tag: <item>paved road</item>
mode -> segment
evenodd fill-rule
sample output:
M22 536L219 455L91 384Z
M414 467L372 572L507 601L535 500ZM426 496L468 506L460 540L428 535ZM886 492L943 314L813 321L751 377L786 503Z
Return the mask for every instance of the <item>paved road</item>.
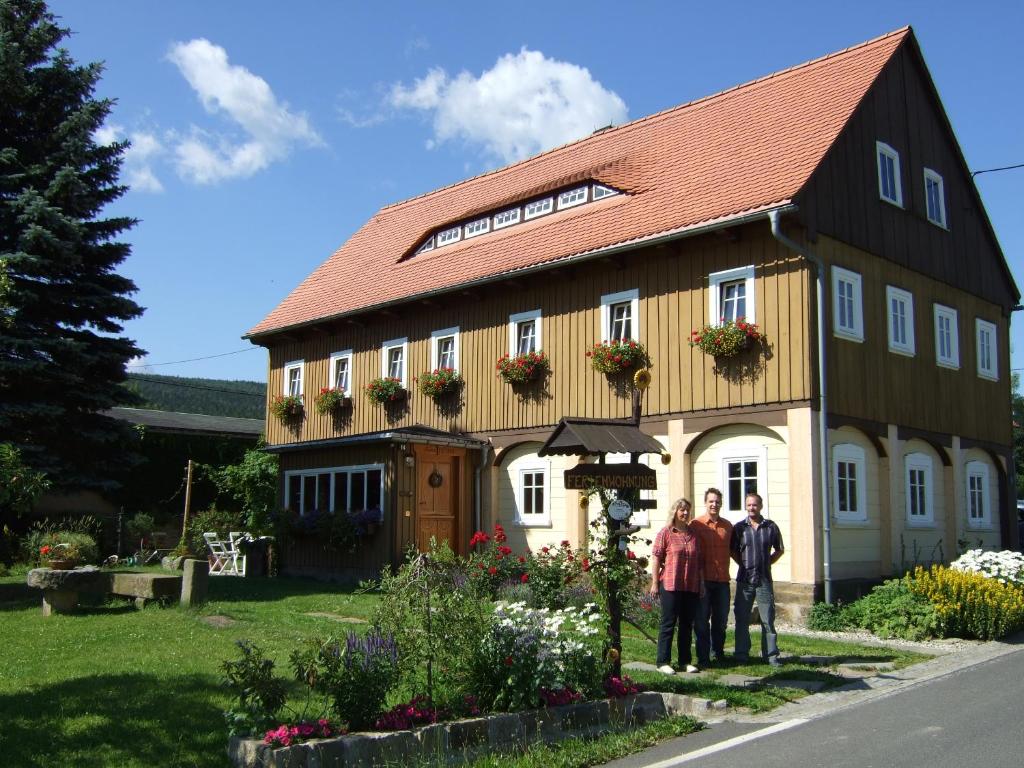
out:
M778 724L759 738L751 723L724 723L712 727L699 744L690 737L671 742L611 765L657 768L691 765L703 768L734 768L739 765L760 768L926 768L1021 768L1024 764L1024 648L1017 648L1014 652L808 721L790 720ZM706 751L711 744L734 738L742 743L710 754Z

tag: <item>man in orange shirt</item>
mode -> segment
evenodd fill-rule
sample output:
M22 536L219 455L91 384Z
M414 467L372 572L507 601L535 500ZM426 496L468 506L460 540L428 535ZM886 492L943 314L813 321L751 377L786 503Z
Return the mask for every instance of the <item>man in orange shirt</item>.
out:
M723 494L716 488L708 488L704 495L705 513L690 523L700 541L701 550L704 554L704 585L695 627L698 666L705 667L715 660L723 660L726 628L730 604L730 544L733 526L729 521L720 517Z

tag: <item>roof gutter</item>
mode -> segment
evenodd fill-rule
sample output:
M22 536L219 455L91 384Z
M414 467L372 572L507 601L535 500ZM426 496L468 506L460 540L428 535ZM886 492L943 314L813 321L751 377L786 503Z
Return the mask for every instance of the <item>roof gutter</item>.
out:
M762 220L767 212L764 208L755 211L717 219L701 224L685 227L571 256L550 260L539 264L507 271L446 287L409 295L393 300L261 332L244 334L241 338L260 344L257 339L351 317L369 312L387 309L410 302L436 298L458 290L467 290L502 281L514 275L518 277L546 271L557 265L575 264L616 255L643 247L655 246L728 228ZM768 215L775 212L782 214L797 211L797 206L787 202L767 210Z
M831 551L831 523L830 485L828 469L828 452L826 368L825 324L824 311L825 285L825 265L811 250L787 237L781 230L781 209L776 209L768 212L772 235L780 243L813 264L816 274L818 373L819 399L818 428L819 468L822 503L822 531L824 598L826 603L832 604Z
M273 454L290 452L315 448L319 449L371 443L408 443L473 448L480 446L487 447L482 441L472 438L433 436L422 435L398 432L364 434L341 438L272 445L265 446L262 450Z

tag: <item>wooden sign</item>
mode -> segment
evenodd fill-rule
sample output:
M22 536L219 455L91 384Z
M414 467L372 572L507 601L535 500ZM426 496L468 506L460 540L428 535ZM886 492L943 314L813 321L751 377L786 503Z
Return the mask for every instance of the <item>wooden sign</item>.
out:
M640 464L581 464L564 472L564 488L571 490L586 490L592 486L617 490L657 490L656 471Z

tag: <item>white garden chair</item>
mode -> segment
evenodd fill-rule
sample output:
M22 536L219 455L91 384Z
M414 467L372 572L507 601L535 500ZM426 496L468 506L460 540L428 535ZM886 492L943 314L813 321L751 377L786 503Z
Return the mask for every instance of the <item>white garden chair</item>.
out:
M209 572L211 576L236 575L237 571L234 552L229 551L230 541L226 542L220 539L216 532L207 532L203 534L211 555Z
M233 575L245 577L246 573L246 565L247 557L241 548L241 541L251 539L250 533L234 531L229 533L229 537L227 550L233 561Z

